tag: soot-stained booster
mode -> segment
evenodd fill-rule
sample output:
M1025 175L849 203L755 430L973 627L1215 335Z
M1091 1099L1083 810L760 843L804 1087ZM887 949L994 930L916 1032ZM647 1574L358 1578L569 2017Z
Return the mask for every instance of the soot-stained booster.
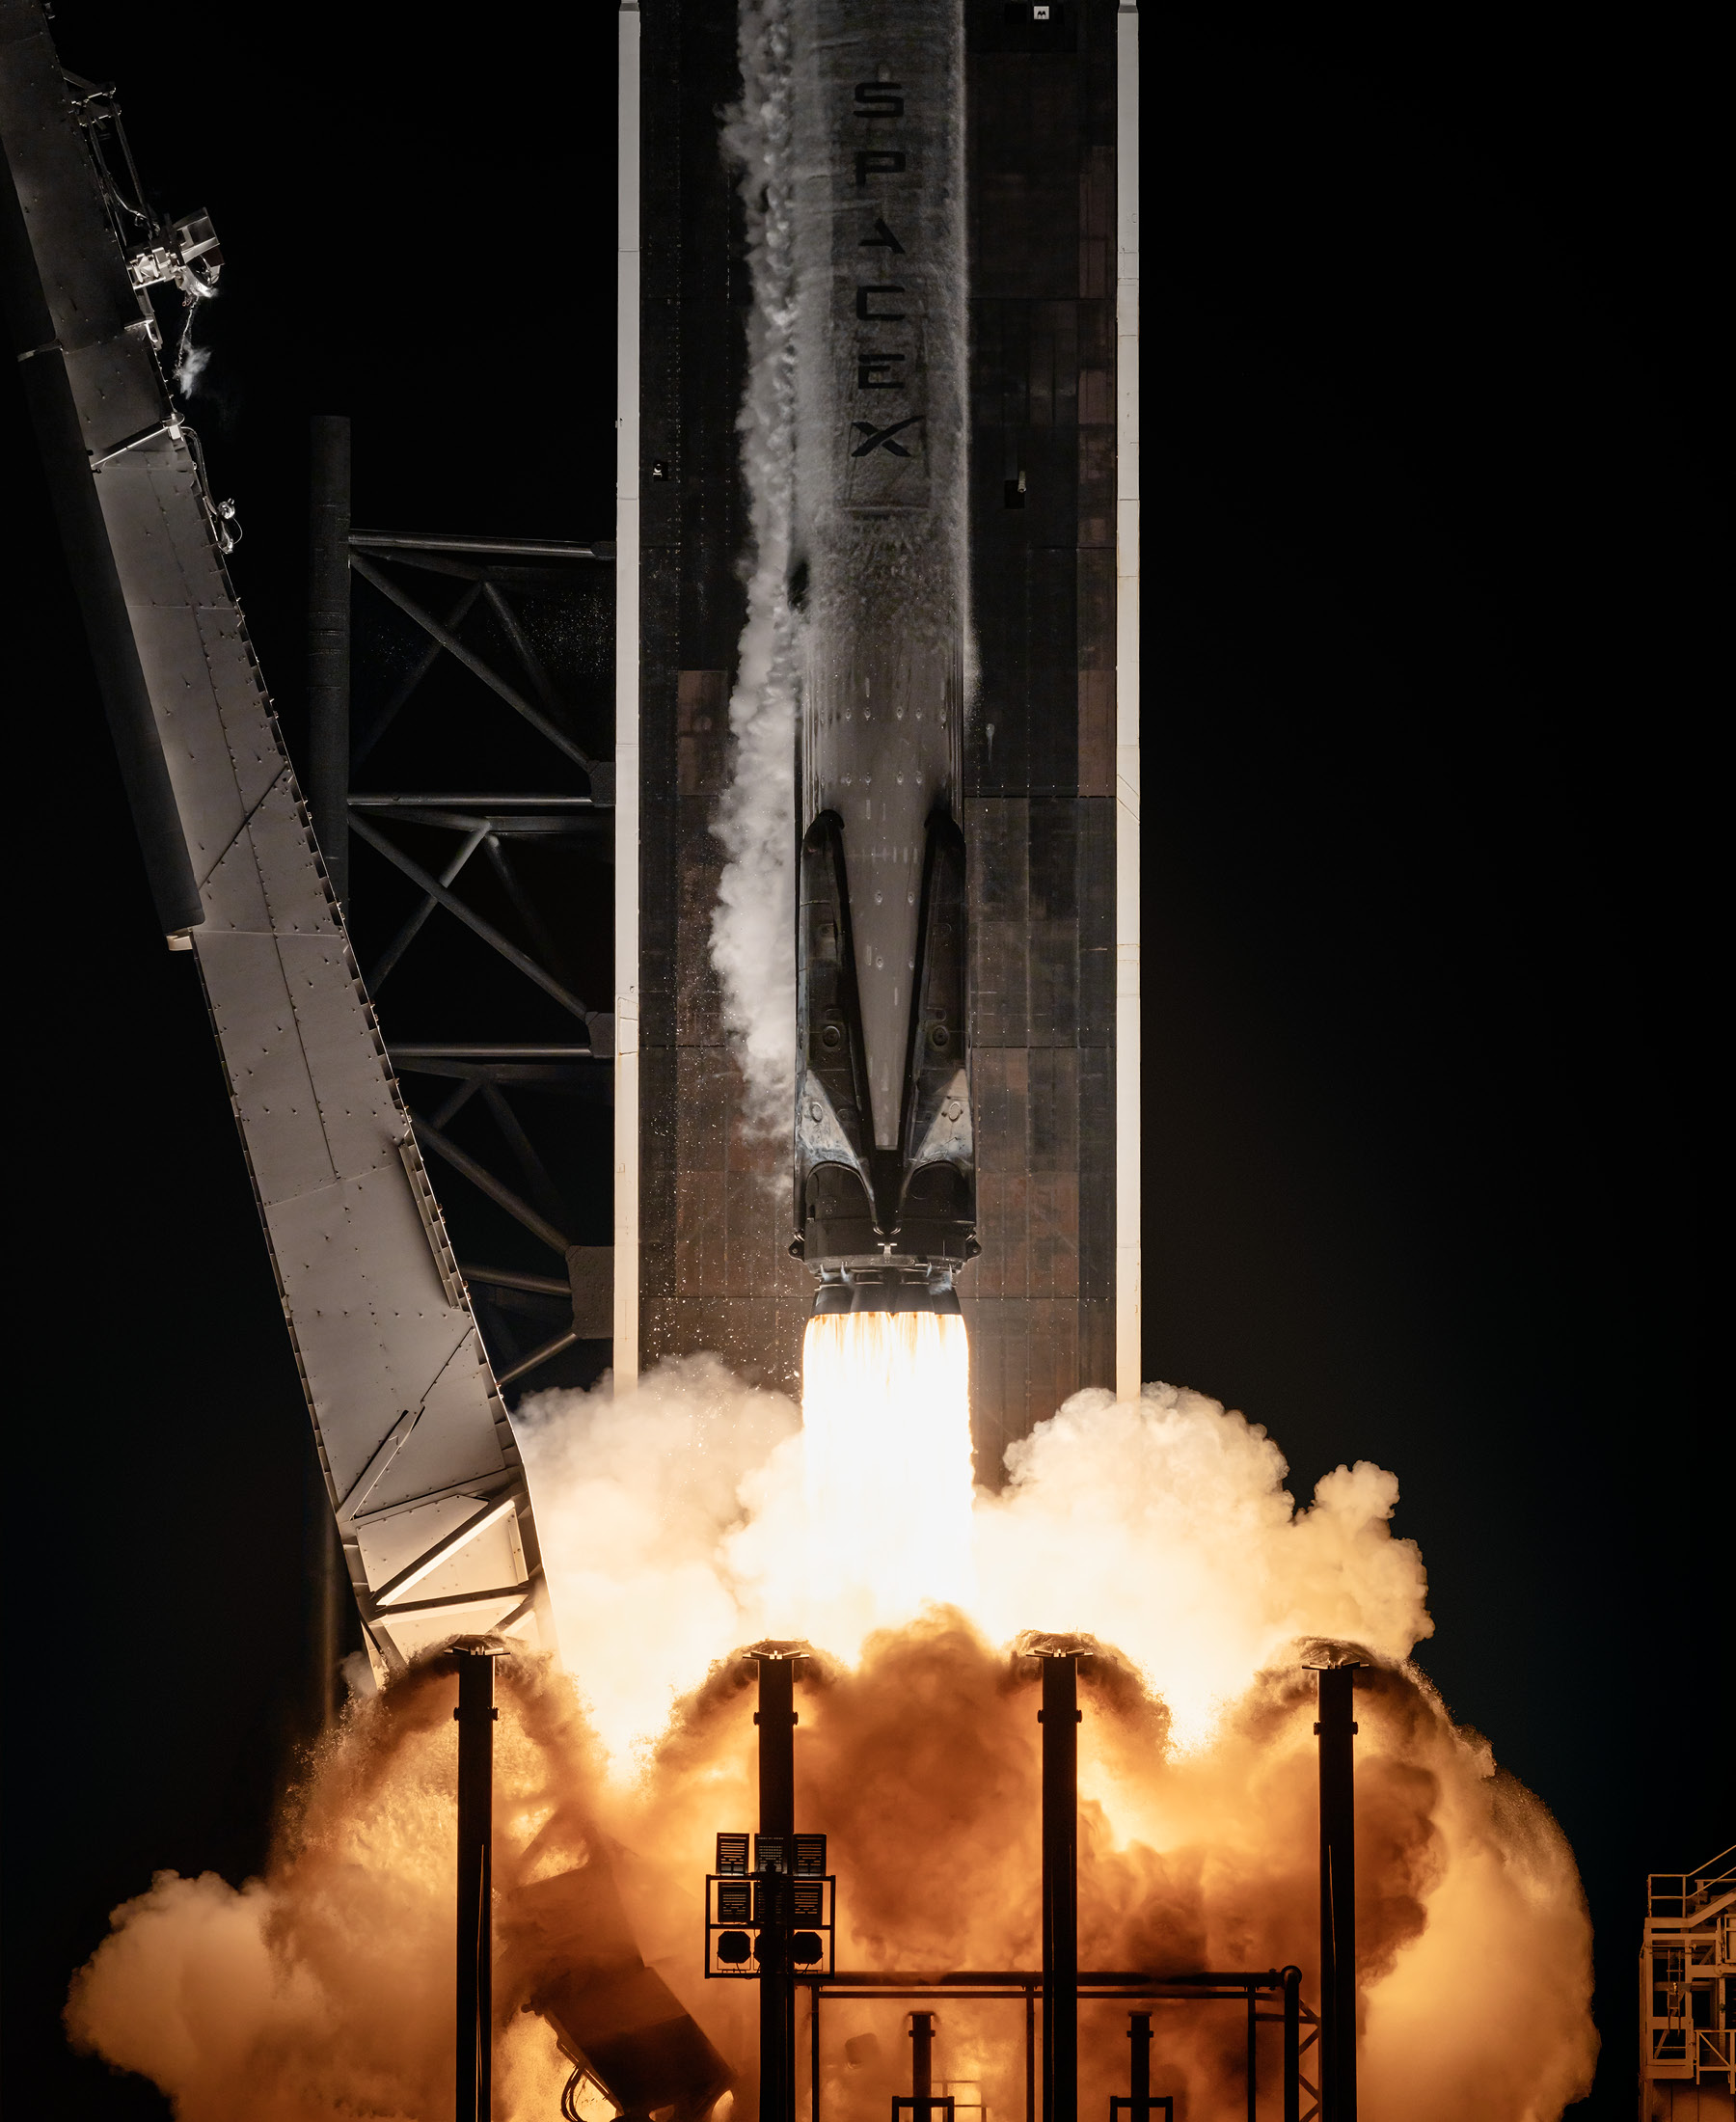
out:
M798 787L802 828L798 896L798 1081L795 1141L796 1249L820 1279L815 1310L956 1310L953 1273L978 1250L967 1026L966 847L960 824L962 739L970 670L965 513L965 262L962 13L936 0L882 0L870 12L834 0L801 0L794 17L794 258L798 405L792 596L801 614L802 678Z

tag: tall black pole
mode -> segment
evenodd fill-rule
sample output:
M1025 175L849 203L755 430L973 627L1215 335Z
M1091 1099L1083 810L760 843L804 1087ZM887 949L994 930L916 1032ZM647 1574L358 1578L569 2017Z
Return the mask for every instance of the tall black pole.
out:
M1077 1738L1076 1675L1077 1652L1043 1655L1042 1845L1044 2024L1043 2032L1044 2122L1077 2122Z
M1354 1666L1325 1668L1318 1672L1318 1750L1320 1877L1322 2122L1355 2122L1357 2110L1356 2067L1356 1970L1353 1742L1357 1728L1353 1718Z
M932 2122L932 2109L929 2104L933 2097L933 2042L935 2030L935 2013L919 2010L911 2013L910 2034L912 2043L911 2088L914 2103L911 2122Z
M333 886L341 904L347 907L348 802L350 764L349 540L351 514L350 422L344 416L313 416L310 425L311 486L307 667L309 717L309 795L314 829Z
M1130 2044L1129 2122L1150 2122L1150 2071L1153 2035L1151 2011L1129 2013L1128 2040Z
M790 1839L794 1833L794 1657L761 1653L758 1657L758 1700L759 1833L784 1839L784 1869L760 1878L760 2094L759 2122L795 2122L795 2026L793 1971L789 1953Z
M1283 2084L1283 2122L1300 2122L1300 1970L1293 1965L1283 1969L1283 2015L1284 2036Z
M454 1715L459 1725L456 1960L455 2122L490 2122L492 2082L492 1942L491 1931L493 1728L497 1713L493 1705L493 1657L485 1650L461 1647L456 1654L460 1697Z

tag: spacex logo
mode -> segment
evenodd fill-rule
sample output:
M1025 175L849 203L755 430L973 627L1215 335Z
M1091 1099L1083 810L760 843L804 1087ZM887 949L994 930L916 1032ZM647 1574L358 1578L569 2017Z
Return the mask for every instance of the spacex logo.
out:
M903 81L878 78L854 83L850 116L874 129L868 137L876 144L864 147L859 133L848 148L855 193L877 192L872 222L856 243L858 252L882 252L881 277L852 280L851 292L854 325L854 378L855 394L891 392L909 400L920 391L920 304L914 319L905 301L914 293L894 260L908 258L918 223L899 213L894 187L911 177L908 148L896 144L896 124L906 116L907 91ZM924 413L918 408L900 418L853 419L849 424L849 458L917 460ZM895 497L877 483L872 499L890 501Z

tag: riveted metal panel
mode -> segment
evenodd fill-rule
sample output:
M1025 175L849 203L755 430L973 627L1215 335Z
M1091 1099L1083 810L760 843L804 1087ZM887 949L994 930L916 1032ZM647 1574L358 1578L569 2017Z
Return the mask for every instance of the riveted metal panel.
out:
M418 1418L366 1498L371 1511L413 1506L345 1536L353 1581L376 1651L391 1660L453 1633L494 1625L537 1595L538 1555L516 1446L467 1303L452 1301L400 1151L411 1131L215 539L215 520L188 437L176 422L44 32L12 41L0 54L0 108L43 299L61 336L80 426L95 456L151 428L162 429L101 467L50 466L51 476L94 482L205 920L192 935L334 1507L339 1506L406 1412ZM376 1611L375 1593L487 1499L512 1498L486 1532L443 1556L419 1589L420 1615Z

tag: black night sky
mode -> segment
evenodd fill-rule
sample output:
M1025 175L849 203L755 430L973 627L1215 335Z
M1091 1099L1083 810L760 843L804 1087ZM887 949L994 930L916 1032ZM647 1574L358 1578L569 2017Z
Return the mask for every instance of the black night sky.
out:
M1144 16L1146 1373L1208 1390L1272 1428L1302 1496L1337 1462L1370 1456L1400 1477L1399 1532L1422 1542L1437 1630L1419 1662L1560 1817L1578 1854L1598 1929L1599 2116L1632 2112L1633 1972L1644 1871L1693 1864L1732 1838L1711 1726L1729 1653L1714 1571L1731 1529L1707 1289L1714 1089L1713 746L1728 616L1710 86L1710 18L1499 12L1150 9ZM151 2088L64 2051L56 2018L68 1977L155 1868L249 1873L315 1699L304 1597L320 1520L308 1425L192 962L162 949L16 389L9 381L7 695L14 737L12 1185L15 1230L5 1980L10 2090L18 2114L137 2118L168 2111ZM360 523L584 537L613 534L613 8L351 12L59 0L55 30L69 68L120 83L133 147L160 205L210 208L229 258L196 422L247 532L233 571L293 746L299 739L307 415L353 416Z

